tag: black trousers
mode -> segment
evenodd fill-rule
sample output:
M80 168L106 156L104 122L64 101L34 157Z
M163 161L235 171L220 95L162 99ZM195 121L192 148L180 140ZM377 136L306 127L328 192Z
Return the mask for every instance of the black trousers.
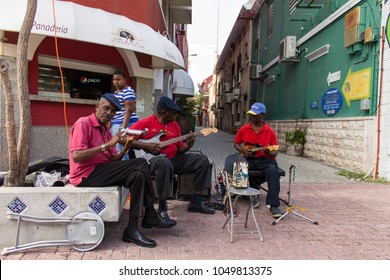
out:
M149 165L145 159L141 158L132 159L123 161L116 161L97 165L91 174L87 178L83 178L82 182L76 187L86 187L90 186L97 187L104 187L118 185L129 189L131 197L130 210L129 217L134 218L138 218L142 216L143 210L143 206L153 206L154 192L149 169Z
M276 160L272 159L264 158L257 158L255 159L248 159L248 167L249 171L264 171L266 175L266 179L268 184L268 192L266 198L266 204L273 206L280 206L279 196L280 190L280 177L278 173L278 166ZM250 176L249 181L251 186L258 187L261 183L256 176Z
M156 176L156 188L157 186L158 197L162 199L172 197L173 193L173 180L174 174L185 175L194 174L194 191L199 193L206 188L211 188L211 168L207 156L201 154L191 153L184 154L179 154L171 159L161 156L157 156L150 159L150 172Z

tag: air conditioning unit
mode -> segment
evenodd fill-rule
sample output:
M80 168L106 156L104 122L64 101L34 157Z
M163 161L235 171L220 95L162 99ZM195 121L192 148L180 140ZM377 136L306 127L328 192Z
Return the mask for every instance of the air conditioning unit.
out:
M225 83L224 86L224 91L227 92L231 92L231 88L230 83Z
M255 79L260 79L262 76L262 65L258 64L253 64L251 65L250 66L250 79L254 80Z
M226 93L225 96L225 103L231 103L232 101L232 93Z
M298 61L297 53L296 48L297 47L296 42L296 36L286 36L281 42L280 40L279 53L279 62L293 62Z
M233 99L235 100L239 99L240 95L240 89L233 89L232 96Z

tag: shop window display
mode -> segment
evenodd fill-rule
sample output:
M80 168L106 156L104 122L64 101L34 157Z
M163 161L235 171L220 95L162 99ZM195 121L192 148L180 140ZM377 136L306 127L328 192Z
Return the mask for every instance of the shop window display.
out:
M99 73L62 68L62 72L64 81L64 90L66 98L72 98L91 99L96 100L103 94L107 92L112 92L111 85L111 75ZM60 96L62 93L61 77L60 72L57 67L40 65L38 69L38 94L46 96ZM77 95L73 94L77 91Z

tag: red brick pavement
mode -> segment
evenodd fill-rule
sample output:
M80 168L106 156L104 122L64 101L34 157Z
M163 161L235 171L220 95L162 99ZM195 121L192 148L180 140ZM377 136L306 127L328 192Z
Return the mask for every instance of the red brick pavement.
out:
M228 229L221 229L226 218L220 210L214 215L206 215L186 212L187 201L170 200L170 216L178 221L178 225L170 229L142 229L147 236L156 240L158 246L154 248L142 248L135 245L122 242L121 235L127 221L128 211L123 212L120 223L106 223L106 232L103 242L94 250L87 252L78 252L69 247L54 247L34 249L21 253L16 253L0 257L1 260L32 260L164 260L214 260L231 259L302 260L390 260L390 186L385 184L353 183L318 184L312 183L293 183L292 188L292 204L308 209L307 213L298 211L312 219L318 221L320 225L315 225L294 215L290 214L276 225L272 225L273 219L264 204L265 192L260 195L261 207L255 211L265 240L261 243L257 234L243 234L235 236L235 241L230 243ZM281 197L286 198L288 183L282 182ZM245 200L239 206L239 218L244 215ZM286 205L282 205L283 211Z

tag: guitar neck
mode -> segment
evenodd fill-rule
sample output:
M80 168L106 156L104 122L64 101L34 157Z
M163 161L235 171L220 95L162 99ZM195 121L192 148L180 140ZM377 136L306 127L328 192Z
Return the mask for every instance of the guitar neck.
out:
M279 149L279 146L277 145L272 145L270 146L265 146L254 148L251 149L251 151L252 153L265 150L268 149L271 151L274 151Z
M265 149L269 147L259 147L257 148L253 148L252 147L251 152L256 152L265 150Z
M187 139L191 134L188 134L184 135L168 140L160 142L160 146L163 147L168 146L168 145L176 143L183 140ZM195 131L195 135L198 135L197 131L196 133Z

